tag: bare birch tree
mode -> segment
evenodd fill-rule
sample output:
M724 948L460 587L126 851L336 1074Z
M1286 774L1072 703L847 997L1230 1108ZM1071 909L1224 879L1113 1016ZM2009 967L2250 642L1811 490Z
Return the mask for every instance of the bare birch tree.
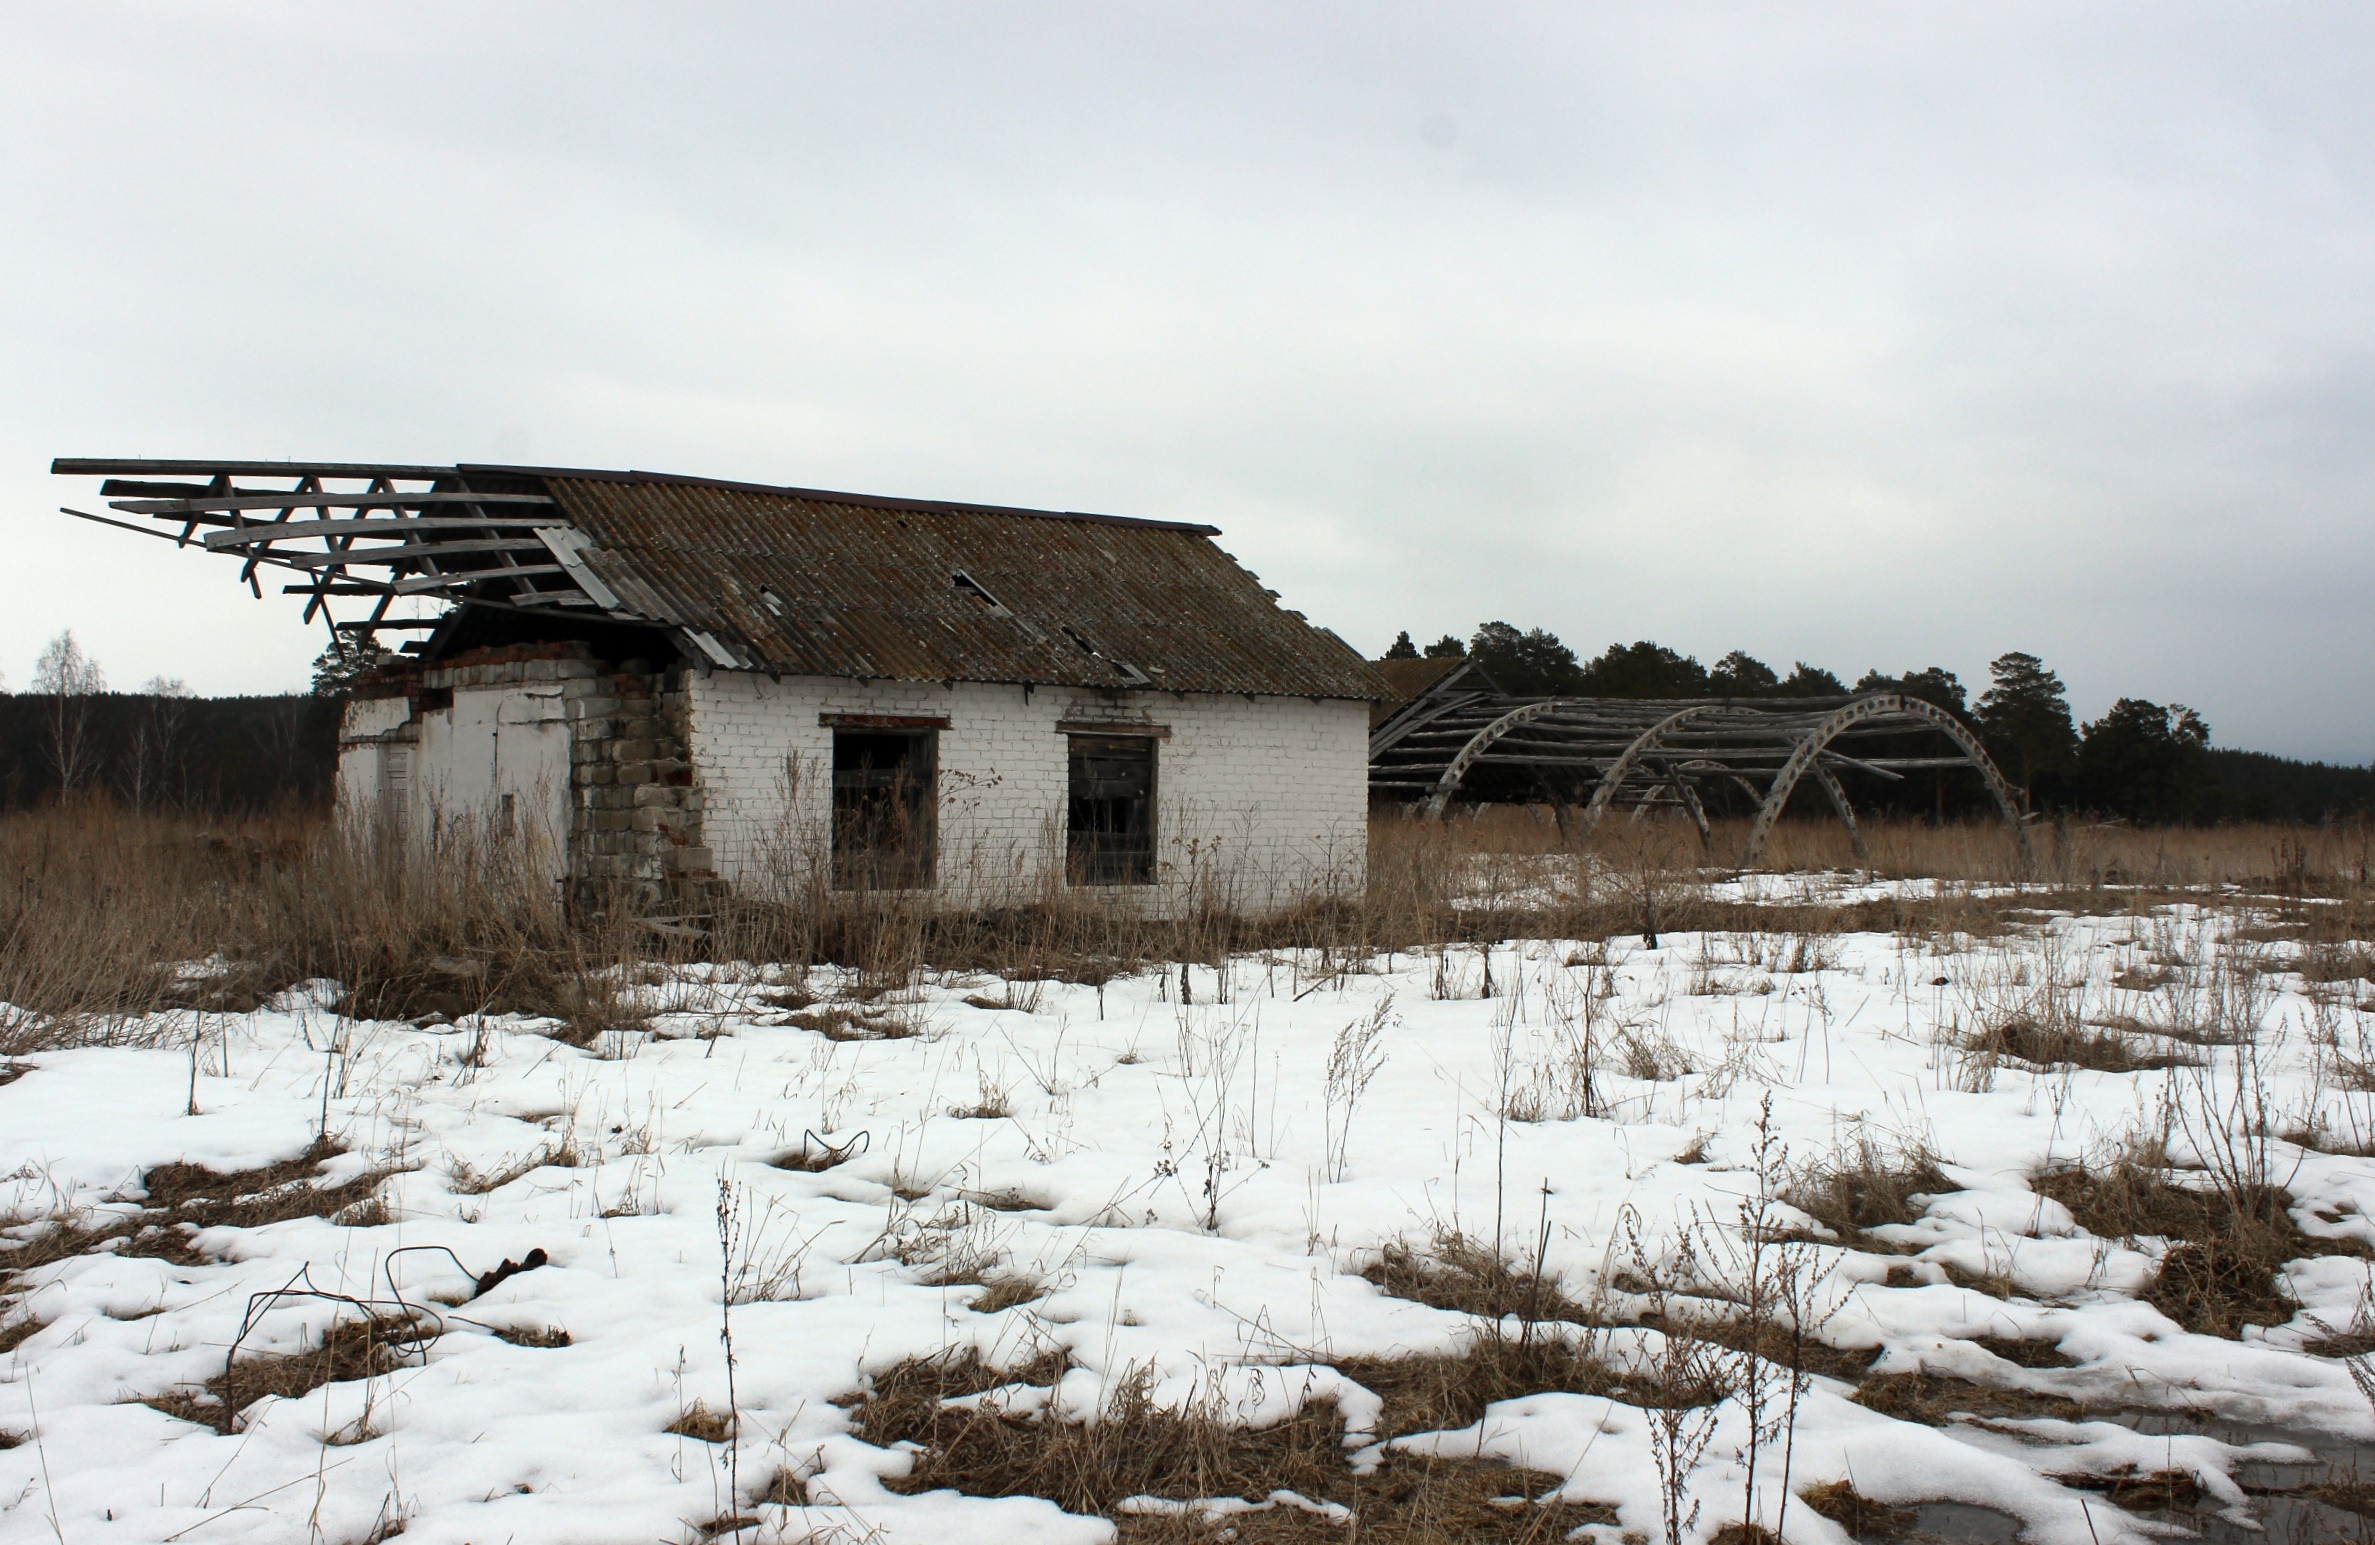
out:
M97 756L88 736L89 698L107 690L103 671L67 629L49 643L37 660L33 682L34 694L48 696L49 760L58 778L61 796L71 795L92 777Z

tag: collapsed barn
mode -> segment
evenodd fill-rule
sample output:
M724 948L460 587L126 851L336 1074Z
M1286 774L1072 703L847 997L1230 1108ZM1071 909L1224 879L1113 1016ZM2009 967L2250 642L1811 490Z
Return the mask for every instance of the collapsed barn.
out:
M98 477L118 517L71 512L227 555L259 598L269 573L339 635L426 634L354 688L341 729L338 787L346 809L413 832L475 818L542 842L556 880L582 884L814 883L932 893L960 905L998 905L1072 887L1159 912L1191 903L1260 909L1362 884L1366 852L1365 721L1381 687L1357 651L1289 609L1216 545L1209 525L889 498L646 473L500 466L61 458L55 473Z
M1618 809L1639 820L1661 809L1686 815L1706 848L1714 844L1709 808L1735 792L1755 811L1738 862L1752 867L1799 786L1811 779L1847 828L1859 859L1869 856L1844 777L1898 781L1917 769L1968 769L1977 776L2026 856L2029 843L2019 801L1968 727L1943 710L1906 692L1878 691L1835 698L1657 700L1510 695L1471 662L1455 659L1377 662L1394 695L1374 710L1369 750L1371 797L1440 820L1455 804L1548 803L1563 829L1581 837Z

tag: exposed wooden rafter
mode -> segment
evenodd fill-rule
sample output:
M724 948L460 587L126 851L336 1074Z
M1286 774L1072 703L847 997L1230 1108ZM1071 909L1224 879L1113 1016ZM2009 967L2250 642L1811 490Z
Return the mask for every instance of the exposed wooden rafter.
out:
M114 510L175 526L150 533L239 558L241 579L261 596L260 570L273 567L308 577L282 592L306 597L305 619L321 616L335 633L353 636L434 627L435 618L389 616L395 601L420 600L549 613L554 607L584 608L627 620L640 620L586 571L578 543L558 551L548 539L573 529L543 485L518 475L496 475L494 487L473 487L474 476L460 468L389 464L62 458L52 465L57 473L105 476L101 491ZM329 606L347 600L372 602L366 616L335 619ZM84 518L124 527L130 522L76 512Z

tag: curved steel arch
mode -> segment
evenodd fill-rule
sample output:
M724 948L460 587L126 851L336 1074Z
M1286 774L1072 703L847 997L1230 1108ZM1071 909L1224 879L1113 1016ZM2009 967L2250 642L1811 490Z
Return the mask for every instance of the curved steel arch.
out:
M1512 730L1557 710L1566 703L1566 699L1552 698L1524 705L1505 714L1476 732L1445 768L1424 807L1423 818L1433 820L1442 815L1452 795L1468 772L1492 744Z
M1868 863L1869 850L1845 790L1832 770L1818 756L1811 769L1849 833L1854 854L1859 863Z
M1839 709L1802 737L1776 776L1751 828L1742 861L1744 867L1754 866L1792 791L1830 742L1847 729L1873 718L1899 714L1923 720L1954 741L1980 774L2016 837L2024 865L2033 860L2027 831L2011 791L1980 743L1961 722L1925 701L1898 693L1882 693L1856 699Z
M1584 814L1581 829L1587 835L1594 831L1623 783L1643 755L1656 748L1666 735L1691 720L1728 706L1720 703L1701 703L1678 711L1657 722L1633 740L1604 773Z

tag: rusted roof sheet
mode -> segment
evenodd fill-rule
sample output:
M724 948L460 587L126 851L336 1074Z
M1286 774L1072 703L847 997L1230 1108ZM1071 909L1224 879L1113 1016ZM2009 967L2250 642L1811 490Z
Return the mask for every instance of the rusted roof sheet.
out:
M463 466L474 487L493 475L537 478L591 545L583 561L631 610L717 641L713 658L780 673L925 681L960 680L1376 699L1385 691L1358 652L1278 602L1212 540L1211 526L903 500L632 473Z

